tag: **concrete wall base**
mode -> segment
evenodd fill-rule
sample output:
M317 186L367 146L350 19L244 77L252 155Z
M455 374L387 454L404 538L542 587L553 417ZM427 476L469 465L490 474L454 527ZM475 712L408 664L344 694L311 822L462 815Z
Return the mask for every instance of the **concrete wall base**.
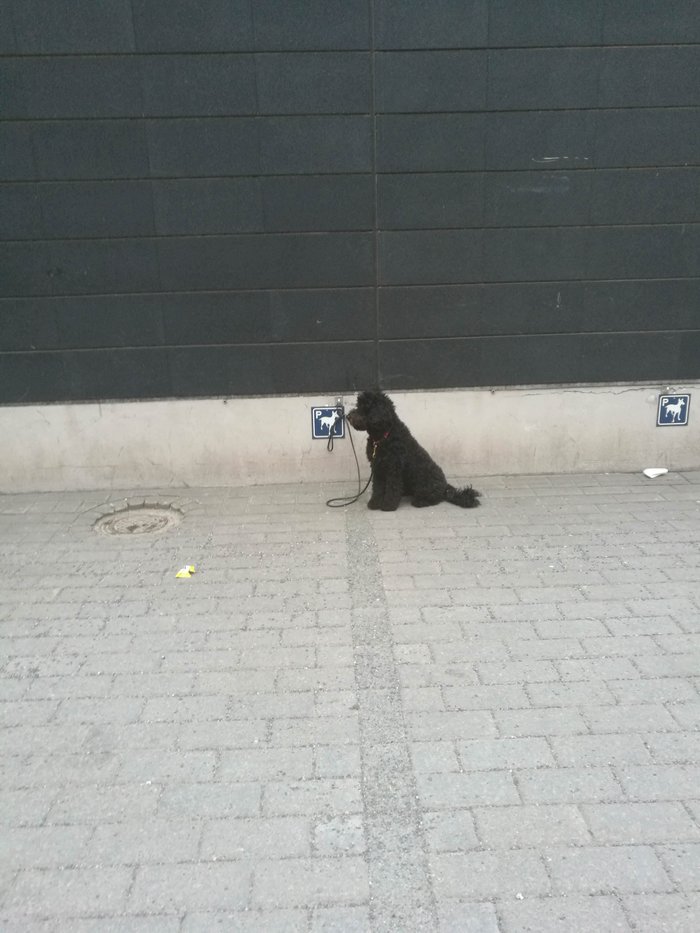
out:
M12 406L0 409L0 491L5 492L236 485L330 481L356 482L356 470L348 438L336 441L333 453L327 452L325 441L311 439L311 406L334 404L332 397L276 397ZM540 387L399 392L391 393L400 416L453 480L479 475L639 471L650 466L678 470L700 467L700 414L691 407L688 426L655 426L659 394L694 393L700 406L700 382L681 385L640 385ZM364 452L364 435L355 436L364 477L368 475ZM351 407L355 398L346 397L346 407Z

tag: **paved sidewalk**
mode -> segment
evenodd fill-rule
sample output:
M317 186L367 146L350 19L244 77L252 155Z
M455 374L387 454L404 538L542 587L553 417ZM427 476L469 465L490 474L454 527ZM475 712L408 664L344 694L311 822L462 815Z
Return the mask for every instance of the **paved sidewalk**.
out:
M191 490L148 494L149 501L175 502L185 514L179 527L158 535L114 537L95 534L91 524L119 496L88 493L0 496L1 771L0 929L6 933L255 931L261 933L409 933L423 931L477 933L697 932L700 918L700 472L651 480L635 475L486 478L482 508L467 512L449 505L387 514L368 512L364 501L345 510L327 510L324 500L352 489L312 486ZM193 579L174 578L185 563L197 565Z

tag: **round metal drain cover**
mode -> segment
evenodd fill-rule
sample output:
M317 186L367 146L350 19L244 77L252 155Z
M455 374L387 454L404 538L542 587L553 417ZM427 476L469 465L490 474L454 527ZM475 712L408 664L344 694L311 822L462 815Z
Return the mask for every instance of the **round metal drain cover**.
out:
M180 523L182 516L182 512L168 505L149 505L147 506L130 506L99 518L94 526L95 530L101 533L111 535L139 535L160 533Z

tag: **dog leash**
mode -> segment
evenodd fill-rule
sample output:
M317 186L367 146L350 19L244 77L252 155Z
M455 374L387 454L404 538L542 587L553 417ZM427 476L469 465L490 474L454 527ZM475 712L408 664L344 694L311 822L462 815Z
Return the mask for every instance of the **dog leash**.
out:
M358 493L353 497L335 497L326 501L326 506L333 508L339 508L348 506L357 502L368 488L371 482L373 475L373 463L370 464L370 476L364 488L360 490L361 482L361 476L359 463L352 435L352 431L348 423L348 432L356 464L358 483ZM377 445L375 444L372 459L373 460Z

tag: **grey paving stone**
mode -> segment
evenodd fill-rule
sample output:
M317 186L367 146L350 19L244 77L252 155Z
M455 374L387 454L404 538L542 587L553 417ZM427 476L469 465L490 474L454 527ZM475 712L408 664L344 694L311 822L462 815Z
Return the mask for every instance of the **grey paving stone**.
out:
M140 654L109 652L99 654L91 654L84 659L62 659L56 663L68 667L79 668L82 675L88 675L130 673L135 674L158 671L163 665L163 669L167 669L167 664L162 660L160 655L145 652ZM189 669L194 671L196 662L191 662ZM54 672L59 674L66 674L66 670ZM47 675L53 672L46 670Z
M133 933L174 933L178 933L180 926L180 918L176 915L152 914L148 916L129 914L118 916L95 917L88 919L70 918L70 930L79 933Z
M198 853L201 834L201 825L190 821L152 820L97 826L94 834L85 847L84 859L91 863L106 865L137 865L145 863L182 862L195 859Z
M617 772L621 783L628 797L633 800L675 800L692 798L700 794L700 764L696 765L656 765L631 768L620 768Z
M674 654L654 656L642 656L634 658L634 664L644 677L676 677L693 676L697 671L697 654L683 655Z
M647 933L696 933L700 922L700 894L685 895L680 893L671 894L642 894L625 896L622 900L625 910L635 929Z
M491 661L496 662L509 660L509 652L505 644L493 639L478 639L470 638L452 642L432 643L430 647L433 658L436 663L450 664L455 662L470 663L481 661Z
M438 852L457 852L480 847L480 842L475 831L474 818L471 812L467 810L451 810L447 811L426 812L424 816L424 829L428 846L432 850Z
M422 687L420 688L405 688L401 689L401 704L404 710L414 712L426 712L444 710L445 706L440 688L436 687Z
M307 856L311 854L311 839L310 824L307 820L295 818L258 818L254 819L221 819L209 821L204 828L201 844L201 857L206 860L252 860L258 858L278 858Z
M349 816L336 816L322 819L314 824L312 831L314 853L321 856L359 855L365 851L364 827L362 818L360 814Z
M650 616L634 616L629 618L615 619L606 619L606 625L613 636L633 636L667 634L679 634L681 630L677 622L667 616L654 617Z
M445 686L441 690L446 710L492 709L490 710L526 708L530 706L530 701L523 687L519 685L512 684L508 685Z
M15 790L4 788L0 790L0 826L37 826L43 823L57 794L57 788L24 788Z
M42 725L54 719L59 706L58 701L48 700L22 700L16 701L12 700L0 702L0 727Z
M679 723L682 728L700 730L700 700L683 703L679 703L674 705L670 710L675 720Z
M569 737L555 736L550 740L555 756L559 764L565 767L583 767L605 765L645 764L650 762L650 755L640 736L633 735L581 735Z
M588 599L582 602L559 603L559 608L565 620L598 620L603 622L611 618L619 618L635 614L622 599L596 601ZM605 634L605 626L597 631L589 630L589 635ZM575 637L583 636L583 631L578 630ZM659 615L658 605L653 615Z
M310 777L313 772L313 750L307 747L273 748L250 747L233 751L229 750L220 752L217 773L217 781L242 781L296 779ZM344 746L338 746L342 750Z
M321 717L349 717L354 718L355 712L358 708L358 692L350 690L331 690L316 693L314 715Z
M551 766L555 763L548 745L544 738L519 738L508 737L493 739L479 739L457 743L457 748L464 770L468 771L489 770Z
M362 807L359 781L351 778L339 778L337 779L315 779L296 782L269 782L264 786L263 812L270 816L305 815L316 815L331 814L335 812L346 813L360 812Z
M34 869L21 872L2 906L6 914L17 919L22 916L68 918L88 914L120 913L124 910L132 877L132 870L127 868L61 868L45 870Z
M257 692L266 692L274 690L278 675L277 671L270 669L264 670L238 670L233 677L229 672L219 672L203 671L184 673L179 673L175 675L156 675L160 677L194 677L196 682L192 693L214 695L222 694L227 695L245 694Z
M476 670L482 682L488 684L529 683L542 683L560 680L555 666L549 661L536 660L532 661L522 661L486 662L476 664Z
M435 742L415 742L410 744L413 767L416 772L452 772L460 770L460 766L454 743L450 741L439 741Z
M689 844L659 846L657 850L673 881L678 885L687 890L697 890L700 885L700 844Z
M315 776L320 778L357 777L361 771L360 745L337 745L315 747ZM286 775L290 777L307 775ZM270 776L276 776L273 772ZM281 777L285 775L276 775Z
M525 769L515 772L515 779L520 793L525 803L573 803L607 801L614 801L623 797L623 791L610 768L573 768L543 768L532 770Z
M498 904L498 912L507 933L562 933L562 931L576 931L576 933L600 933L606 931L629 931L631 928L617 899L612 896L572 896L531 899Z
M156 912L165 910L190 911L213 909L243 909L248 906L252 870L250 866L237 862L191 862L181 864L159 865L143 865L137 869L133 886L129 896L129 906L133 911Z
M691 652L696 652L700 651L700 633L695 633L691 634L682 634L658 635L655 640L665 653L679 653L683 654Z
M319 907L314 910L311 922L310 933L370 933L371 928L370 923L369 909L365 907L337 907Z
M588 653L583 648L580 640L572 638L564 637L560 638L546 638L519 640L509 644L509 651L514 659L540 659L561 660L584 655Z
M532 684L526 684L526 692L530 696L533 706L540 707L577 707L592 704L615 704L617 700L606 683L601 680L592 680L585 682L579 682Z
M103 723L108 722L125 723L134 722L138 720L144 707L144 701L139 698L85 698L83 699L64 699L61 703L55 718L57 724L69 722L82 723Z
M696 732L681 732L665 734L653 734L645 736L645 742L655 760L660 762L677 763L700 763L700 735Z
M290 909L270 910L249 910L244 911L226 912L188 912L182 922L181 933L207 933L214 930L229 931L234 930L238 933L290 933L307 933L308 929L307 911Z
M563 681L585 681L597 678L601 678L605 681L611 680L634 679L639 677L639 671L629 659L624 657L618 657L612 658L603 657L592 659L580 659L557 662L557 667L560 672Z
M462 898L466 900L482 900L494 897L505 898L528 894L548 894L550 889L550 883L540 856L533 851L478 851L462 853L445 853L432 855L430 859L436 895L440 898Z
M593 638L583 638L582 643L587 655L600 658L623 657L633 657L643 655L659 655L661 651L658 644L650 635L641 635L620 636L622 635Z
M228 698L224 696L168 697L161 697L147 699L145 704L141 701L142 711L142 719L147 722L159 721L172 722L188 722L224 719L228 710Z
M700 831L680 804L675 802L646 802L638 803L583 804L582 811L596 841L611 844L624 844L690 842L700 840Z
M125 697L131 696L140 697L165 696L186 696L193 692L196 678L196 674L150 674L114 674L109 685L111 695ZM85 695L98 695L86 693Z
M530 736L569 735L589 732L586 723L580 712L572 709L555 707L551 708L542 707L537 709L522 709L514 711L495 711L494 716L502 734L509 736Z
M630 680L620 681L610 680L607 685L610 691L621 704L662 703L678 703L686 701L692 701L696 699L694 687L688 679L672 678Z
M15 701L29 695L30 682L19 678L0 677L0 698L4 701ZM40 693L39 697L43 698Z
M627 846L587 846L550 849L544 854L555 891L561 893L578 892L592 894L654 892L673 891L673 885L653 849L649 846L639 845Z
M637 705L621 704L617 706L593 707L583 707L581 711L592 732L597 733L611 733L665 731L677 731L679 727L671 715L663 706L655 704L641 704Z
M406 722L409 735L414 741L428 741L436 739L455 739L468 736L494 736L497 731L491 714L487 711L441 711L422 713L407 713Z
M55 796L46 822L53 824L89 824L94 825L126 822L130 820L146 820L155 815L162 789L159 785L140 783L141 784L83 786L71 789L63 789Z
M170 820L229 817L255 817L261 813L261 787L257 783L183 783L169 782L162 790L158 805L158 815Z
M446 687L460 687L479 683L476 673L468 664L435 665L402 664L397 666L398 679L403 687L412 688L430 687L438 685ZM484 708L480 706L476 708Z
M583 844L590 841L591 837L583 817L575 806L566 804L554 805L537 804L512 807L477 808L473 810L480 839L491 848L526 848L563 844Z
M281 670L276 675L275 682L279 690L290 691L301 691L331 689L353 689L355 685L355 674L352 666L336 667Z
M511 774L505 771L490 771L486 772L434 774L417 774L416 780L420 802L427 809L436 809L470 807L477 805L498 805L519 803L520 799Z
M499 933L498 919L494 906L489 903L464 903L458 900L444 899L439 906L439 928L442 933Z
M92 833L92 827L76 826L34 826L28 827L4 828L3 833L3 846L10 859L10 863L14 869L56 868L84 863L86 854L85 846Z
M253 906L265 907L288 906L309 906L331 902L348 905L361 904L367 900L369 893L367 867L363 859L356 857L272 860L259 861L255 866L253 889Z
M188 751L174 752L142 750L135 750L123 761L119 774L119 779L124 782L167 782L208 781L212 779L216 765L216 755L210 751Z
M392 633L394 641L397 647L421 645L438 642L453 642L459 640L462 636L462 631L458 622L450 620L440 622L436 621L429 623L421 621L400 623L392 620Z
M575 617L559 620L535 621L534 625L539 637L545 639L559 639L568 638L579 639L585 637L606 636L611 633L603 622L593 618L583 617L579 618ZM586 610L590 612L590 607L587 603Z
M37 785L59 789L68 785L92 784L105 782L110 783L114 781L119 769L120 761L113 753L98 751L79 754L67 754L63 753L39 754L8 760L8 764L13 761L17 762L8 771L5 780L5 787L31 787Z

